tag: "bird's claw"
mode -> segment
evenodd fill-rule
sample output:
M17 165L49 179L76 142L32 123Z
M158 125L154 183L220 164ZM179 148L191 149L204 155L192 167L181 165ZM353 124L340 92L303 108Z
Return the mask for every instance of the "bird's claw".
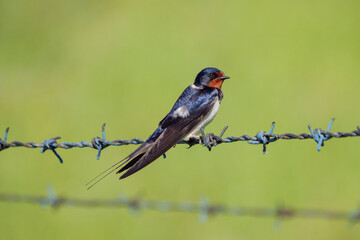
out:
M187 148L190 148L195 145L198 144L202 144L206 146L209 151L211 151L213 147L217 145L217 143L221 143L222 141L222 137L226 130L227 130L228 126L226 126L222 131L219 136L217 136L213 133L211 133L205 134L203 128L200 129L201 135L199 136L194 137L192 136L188 139L187 144L190 146Z
M189 145L188 149L192 147L198 143L199 142L201 142L201 138L199 139L198 139L195 137L190 137L188 140L188 145Z

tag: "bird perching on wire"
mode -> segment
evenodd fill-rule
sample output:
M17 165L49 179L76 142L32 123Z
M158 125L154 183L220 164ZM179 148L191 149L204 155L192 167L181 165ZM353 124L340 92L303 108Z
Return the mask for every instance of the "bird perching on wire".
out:
M180 140L193 137L197 137L201 132L201 138L205 146L211 151L211 147L204 136L204 128L213 120L217 113L224 95L221 89L224 80L229 79L222 71L216 68L204 68L196 77L194 83L187 87L180 96L170 111L160 122L158 127L148 139L132 153L106 170L90 181L87 185L91 184L88 189L89 189L113 172L117 170L116 174L123 173L119 179L123 179L135 173L148 165L163 155L172 147L177 144Z

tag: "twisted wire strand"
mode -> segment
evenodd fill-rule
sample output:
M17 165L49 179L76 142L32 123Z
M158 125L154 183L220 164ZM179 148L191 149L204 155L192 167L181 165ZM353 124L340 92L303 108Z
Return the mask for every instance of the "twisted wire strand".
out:
M268 134L264 131L260 131L254 136L250 136L245 134L238 137L230 136L222 139L222 137L228 127L225 127L219 136L212 133L207 134L202 138L191 138L187 140L181 140L176 144L186 144L190 147L199 144L210 146L209 150L214 146L224 143L231 143L241 141L246 141L250 144L259 144L263 145L263 153L266 153L266 147L269 143L274 142L280 139L287 140L299 139L297 140L313 139L317 144L317 150L320 151L326 141L333 138L340 138L360 136L360 127L357 125L357 129L351 132L330 132L332 126L335 119L333 117L326 131L320 128L312 130L312 126L308 125L311 134L306 133L296 134L291 133L277 134L273 133L275 123L274 121ZM66 142L58 143L57 141L61 137L55 137L48 139L41 143L30 142L24 143L19 141L7 142L9 128L6 129L5 133L4 140L0 139L0 151L10 148L18 147L35 148L41 148L42 153L50 149L57 157L62 164L64 162L55 149L58 148L66 149L75 148L84 148L88 147L98 150L97 159L100 158L101 151L107 147L112 146L137 145L146 141L135 137L130 140L119 139L117 140L109 141L105 139L105 124L102 125L102 138L98 137L93 138L91 142L81 141L76 143Z
M182 202L160 201L148 200L136 198L130 198L122 196L118 198L108 199L84 199L69 197L57 197L54 189L48 187L47 196L35 195L27 195L7 193L0 193L0 202L5 203L26 203L34 205L39 205L44 208L53 207L53 208L70 207L95 208L127 208L133 213L138 213L143 210L150 210L164 212L184 212L197 214L199 222L206 222L211 216L218 215L225 215L235 217L245 216L260 217L274 217L281 220L298 218L307 219L321 219L347 221L354 223L360 221L360 209L350 211L316 209L304 209L281 206L271 208L269 207L253 207L229 206L222 204L211 203L209 199L205 197L198 202Z

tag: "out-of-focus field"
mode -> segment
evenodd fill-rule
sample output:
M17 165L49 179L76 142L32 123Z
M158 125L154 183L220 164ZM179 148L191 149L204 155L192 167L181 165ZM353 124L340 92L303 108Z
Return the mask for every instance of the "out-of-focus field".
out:
M41 142L45 139L60 135L63 141L89 140L100 134L101 123L107 122L107 139L145 138L152 132L183 90L190 84L201 69L209 66L218 67L231 77L222 87L225 95L217 119L205 130L219 133L225 125L230 125L226 136L254 135L257 131L269 129L272 121L276 121L275 133L297 133L308 132L307 125L325 128L332 117L337 117L332 131L352 131L360 123L359 102L360 76L360 1L354 1L61 1L6 1L0 1L0 132L10 127L9 140ZM13 148L0 152L0 192L43 194L48 183L54 186L58 194L83 198L114 198L122 194L156 200L197 201L205 195L212 201L230 205L274 207L279 204L296 207L341 210L357 209L360 199L360 137L327 141L321 152L317 152L315 141L279 141L268 146L268 154L262 155L262 147L245 143L222 144L209 152L199 145L188 150L184 144L170 150L166 159L159 159L139 173L121 182L113 175L88 192L83 185L97 174L132 151L136 146L111 147L104 150L99 161L95 159L97 151L90 149L57 150L65 161L62 166L51 152L40 154L38 149ZM275 219L268 218L217 216L202 224L198 223L196 215L187 213L166 213L146 211L134 216L125 209L106 209L62 208L55 210L24 204L0 203L0 239L7 239L280 239L359 239L359 225L348 229L348 222L298 219L283 222L280 231L273 230Z

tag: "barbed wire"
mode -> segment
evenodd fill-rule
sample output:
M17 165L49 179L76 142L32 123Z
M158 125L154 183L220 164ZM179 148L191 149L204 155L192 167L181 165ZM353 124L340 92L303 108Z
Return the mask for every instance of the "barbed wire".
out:
M201 198L199 202L182 202L160 201L148 200L136 198L130 198L123 195L117 198L109 199L84 199L69 197L58 197L55 192L53 186L48 186L46 196L36 195L30 195L6 193L0 193L0 202L19 203L26 203L36 205L46 208L78 207L89 208L127 208L132 213L137 214L144 210L150 210L164 212L180 212L197 214L199 222L206 222L211 216L224 215L235 217L245 216L260 217L272 217L283 220L298 218L307 219L322 219L348 221L353 224L360 222L360 209L358 208L352 211L329 210L315 209L304 209L279 206L273 208L265 207L252 207L230 206L222 204L211 203L208 197Z
M222 137L228 127L224 128L219 136L212 133L204 135L206 143L210 146L209 150L214 146L224 143L231 143L241 141L246 141L250 144L259 144L263 145L263 153L266 153L266 147L269 143L274 142L280 139L288 140L297 139L299 140L312 139L317 143L317 149L319 152L324 145L324 142L334 138L339 138L360 136L360 127L357 125L357 129L351 132L336 132L334 133L330 132L332 126L335 119L333 118L330 122L326 131L320 128L313 130L309 123L308 127L311 133L292 134L294 133L277 134L273 133L275 122L273 122L269 132L259 131L255 136L243 135L239 137L230 136L222 139ZM102 126L102 138L98 137L93 138L90 142L82 141L76 143L66 142L58 143L57 141L62 137L55 137L47 139L44 142L40 143L29 142L25 143L19 141L7 142L9 128L5 130L4 140L0 139L0 151L10 148L16 147L37 148L41 148L41 154L50 149L55 154L61 163L63 163L62 159L55 149L60 148L64 149L89 147L98 150L97 159L99 159L102 150L110 146L121 146L134 144L135 145L143 143L145 140L135 138L128 140L121 139L110 141L106 140L105 135L105 123ZM200 144L205 145L200 137L198 138L191 138L187 140L181 140L176 144L185 144L189 145L189 148L195 145Z

